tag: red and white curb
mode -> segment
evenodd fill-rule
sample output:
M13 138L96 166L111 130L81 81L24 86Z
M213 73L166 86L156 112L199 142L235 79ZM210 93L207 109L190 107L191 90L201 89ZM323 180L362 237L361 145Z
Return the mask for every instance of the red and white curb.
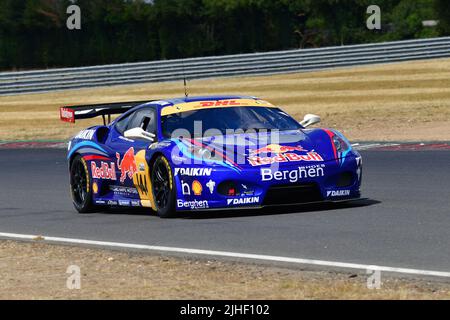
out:
M353 148L359 151L369 150L378 151L423 151L446 150L450 150L450 143L442 142L435 143L358 143L352 144Z
M359 151L369 150L378 151L417 151L450 150L450 142L422 143L411 143L375 142L362 142L352 144L353 148ZM42 142L38 141L22 142L4 142L0 142L0 149L43 149L47 148L58 149L63 149L67 148L67 142Z
M42 142L38 141L34 142L33 141L29 142L0 142L0 149L42 149L46 148L59 149L63 149L67 147L67 142Z
M372 149L376 148L385 147L399 146L401 144L391 143L355 143L351 146L355 149L359 151Z
M4 239L34 241L39 240L45 243L66 244L71 244L116 249L128 249L166 253L173 253L214 257L224 257L248 260L251 261L259 261L285 263L307 266L329 267L342 269L357 270L368 270L402 274L446 278L450 278L450 272L437 271L416 269L353 263L332 261L309 259L288 257L245 253L185 248L148 245L90 240L56 237L41 236L10 233L0 233L0 238Z

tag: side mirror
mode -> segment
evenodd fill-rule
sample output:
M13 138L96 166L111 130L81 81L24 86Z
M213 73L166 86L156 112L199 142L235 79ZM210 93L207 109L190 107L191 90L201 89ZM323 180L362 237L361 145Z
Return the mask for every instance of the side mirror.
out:
M315 124L320 123L321 119L319 116L311 114L306 114L304 118L300 123L305 128Z
M149 133L143 130L142 128L138 127L139 128L135 128L125 131L124 136L124 137L132 139L141 139L146 140L150 142L154 142L155 138L155 135L151 133Z

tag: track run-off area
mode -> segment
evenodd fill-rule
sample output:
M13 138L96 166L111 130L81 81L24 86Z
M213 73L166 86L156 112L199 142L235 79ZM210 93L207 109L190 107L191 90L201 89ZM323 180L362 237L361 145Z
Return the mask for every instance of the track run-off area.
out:
M0 238L30 240L41 234L49 242L96 246L132 250L155 251L188 256L206 256L271 263L283 263L299 265L303 268L313 266L335 269L379 269L383 271L418 276L436 276L450 280L450 148L444 148L445 144L437 144L427 150L419 145L403 148L396 144L388 144L376 150L361 147L364 164L362 193L365 200L345 205L319 205L303 207L283 207L259 210L206 213L193 212L168 220L158 218L151 212L144 210L119 209L87 215L78 215L71 204L65 150L56 148L36 149L0 149L0 166L2 170L0 190Z

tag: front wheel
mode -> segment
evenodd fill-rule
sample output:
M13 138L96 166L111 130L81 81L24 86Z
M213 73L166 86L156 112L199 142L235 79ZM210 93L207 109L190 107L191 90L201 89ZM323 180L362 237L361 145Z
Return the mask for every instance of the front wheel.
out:
M74 206L79 213L89 213L93 211L94 207L92 204L92 190L90 181L90 177L86 161L79 155L74 158L70 167L70 179L71 193L73 201Z
M175 211L175 207L176 193L172 171L168 161L164 156L159 156L155 161L152 169L151 176L153 197L155 202L156 207L158 216L162 218L168 218L173 217Z

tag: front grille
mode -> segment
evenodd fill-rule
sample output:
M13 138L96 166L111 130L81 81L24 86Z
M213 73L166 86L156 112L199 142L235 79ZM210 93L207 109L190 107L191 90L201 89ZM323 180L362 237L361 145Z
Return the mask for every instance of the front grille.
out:
M264 200L263 205L271 205L294 204L298 204L319 201L323 200L321 194L319 187L316 183L306 183L308 184L290 185L284 185L274 186L269 189Z

